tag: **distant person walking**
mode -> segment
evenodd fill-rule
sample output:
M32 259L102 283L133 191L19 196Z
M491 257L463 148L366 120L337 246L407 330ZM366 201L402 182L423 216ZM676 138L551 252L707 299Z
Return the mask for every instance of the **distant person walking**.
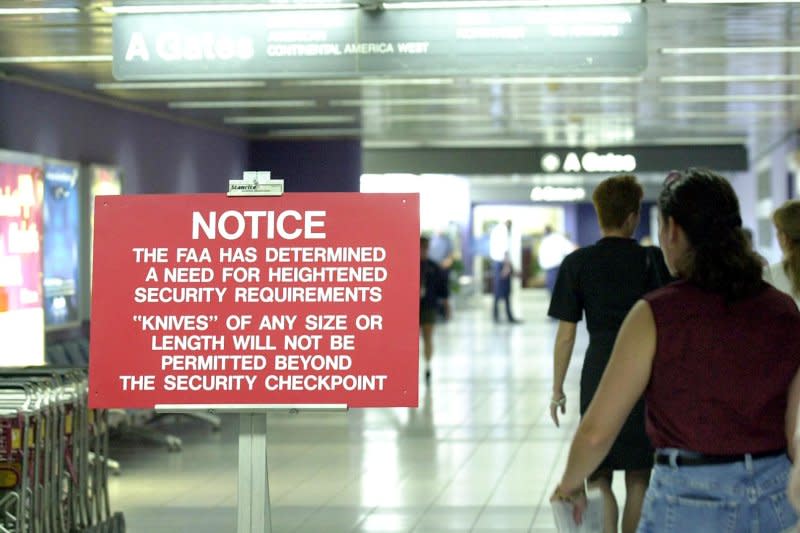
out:
M764 279L780 290L792 296L796 303L800 304L800 200L789 200L777 209L773 215L773 222L775 226L779 244L783 254L782 260L765 269Z
M545 285L552 296L559 268L564 258L570 253L576 249L576 245L563 235L557 232L550 225L546 225L544 231L544 236L539 244L538 253L538 261L540 266L545 273Z
M426 383L430 383L431 375L431 362L433 354L433 332L436 319L437 308L440 303L444 306L446 317L449 317L450 310L449 303L449 287L440 267L433 261L428 258L429 238L421 235L420 242L420 303L419 322L423 345L423 353L425 366L424 375Z
M511 236L512 222L508 220L503 224L497 224L493 229L490 236L490 255L492 260L493 276L493 302L492 317L494 322L499 322L499 312L498 307L501 301L504 301L506 317L509 323L521 323L513 314L511 307L511 284L514 271L511 259Z

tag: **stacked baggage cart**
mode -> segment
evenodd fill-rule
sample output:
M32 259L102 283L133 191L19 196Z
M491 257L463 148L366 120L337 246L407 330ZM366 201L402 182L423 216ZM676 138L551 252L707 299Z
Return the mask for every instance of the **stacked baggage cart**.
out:
M109 458L108 411L88 409L88 380L85 370L73 368L36 367L24 369L16 368L0 369L0 533L124 533L124 520L121 513L111 513L108 491Z

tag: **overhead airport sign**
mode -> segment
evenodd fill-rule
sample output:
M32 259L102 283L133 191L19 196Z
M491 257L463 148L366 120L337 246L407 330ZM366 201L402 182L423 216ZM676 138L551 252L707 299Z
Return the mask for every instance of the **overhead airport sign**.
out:
M419 196L415 194L308 193L272 197L229 197L219 194L98 197L96 201L90 372L90 405L103 408L153 408L157 406L327 405L416 407L418 379Z
M642 6L603 6L595 7L416 10L366 12L358 10L193 14L119 15L113 19L113 74L118 80L320 77L386 75L615 74L637 74L646 68L646 9Z
M748 158L746 146L738 144L725 145L648 145L608 146L592 148L560 147L537 147L445 148L431 147L367 148L363 151L363 172L368 173L392 173L401 172L422 174L429 173L468 175L539 174L569 174L598 173L609 174L625 172L667 172L672 169L692 167L705 167L723 171L748 171Z

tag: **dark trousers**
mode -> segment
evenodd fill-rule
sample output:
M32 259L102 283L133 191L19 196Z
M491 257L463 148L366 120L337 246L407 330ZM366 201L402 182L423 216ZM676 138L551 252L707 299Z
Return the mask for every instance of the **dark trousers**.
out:
M493 263L494 282L493 321L499 321L498 305L500 300L504 300L506 313L508 321L515 321L510 304L511 282L511 277L507 276L503 277L501 273L503 266L503 262L495 262Z

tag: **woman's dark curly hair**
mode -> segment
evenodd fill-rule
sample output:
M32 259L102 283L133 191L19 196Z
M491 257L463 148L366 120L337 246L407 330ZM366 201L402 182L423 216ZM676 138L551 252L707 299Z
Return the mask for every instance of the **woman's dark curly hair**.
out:
M756 294L762 287L762 264L748 244L744 235L737 196L727 180L709 170L701 169L690 169L682 173L671 173L657 202L664 222L670 216L682 227L690 242L691 249L680 265L675 265L680 277L704 289L723 294L728 302Z

